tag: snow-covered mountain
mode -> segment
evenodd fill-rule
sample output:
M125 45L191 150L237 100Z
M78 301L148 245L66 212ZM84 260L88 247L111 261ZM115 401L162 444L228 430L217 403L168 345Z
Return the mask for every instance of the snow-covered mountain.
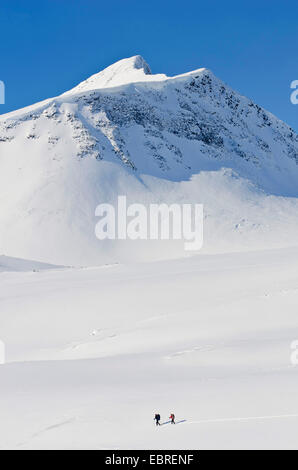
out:
M117 62L62 95L0 117L0 253L58 264L89 264L179 256L183 254L183 242L145 244L133 242L99 242L94 235L96 205L114 200L124 193L132 202L188 202L205 203L205 251L222 251L296 244L298 215L298 136L290 127L256 104L235 92L205 68L173 77L151 74L150 68L140 55Z

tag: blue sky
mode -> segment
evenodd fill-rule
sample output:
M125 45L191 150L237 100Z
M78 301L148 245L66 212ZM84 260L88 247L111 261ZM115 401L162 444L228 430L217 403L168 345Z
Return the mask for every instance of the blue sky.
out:
M153 0L149 1L121 0L102 1L96 0L0 0L0 79L6 84L6 105L0 105L1 114L64 92L92 74L122 58L140 54L146 59L154 73L163 73L174 75L202 67L210 68L217 76L237 90L272 112L298 130L298 107L290 103L290 83L298 78L298 2L290 0L228 1L197 1Z

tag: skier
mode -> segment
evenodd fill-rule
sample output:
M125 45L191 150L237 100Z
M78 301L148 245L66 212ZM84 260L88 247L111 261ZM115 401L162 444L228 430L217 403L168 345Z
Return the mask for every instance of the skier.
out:
M169 419L171 419L171 424L175 424L175 417L174 413L171 413Z
M154 419L156 422L156 426L160 426L160 420L161 418L159 413L156 413Z

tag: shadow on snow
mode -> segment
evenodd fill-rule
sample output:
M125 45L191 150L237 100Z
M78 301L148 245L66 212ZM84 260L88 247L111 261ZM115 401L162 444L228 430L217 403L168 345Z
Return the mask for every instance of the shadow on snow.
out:
M186 419L178 421L174 424L178 424L183 423L187 421ZM161 423L160 427L161 426L171 423L170 419L169 421L168 421Z

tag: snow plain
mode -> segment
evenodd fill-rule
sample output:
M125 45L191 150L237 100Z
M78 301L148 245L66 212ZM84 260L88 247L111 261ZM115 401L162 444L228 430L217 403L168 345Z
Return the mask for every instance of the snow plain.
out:
M0 273L1 337L6 344L7 363L0 367L1 396L0 449L171 449L297 448L298 407L297 402L298 369L291 364L291 342L298 338L297 302L298 298L298 248L239 253L194 256L185 259L126 265L112 265L95 268L46 270L21 272L4 272ZM174 411L180 423L175 426L167 424L155 429L153 418L155 411L161 412L162 422L166 422L170 412Z

